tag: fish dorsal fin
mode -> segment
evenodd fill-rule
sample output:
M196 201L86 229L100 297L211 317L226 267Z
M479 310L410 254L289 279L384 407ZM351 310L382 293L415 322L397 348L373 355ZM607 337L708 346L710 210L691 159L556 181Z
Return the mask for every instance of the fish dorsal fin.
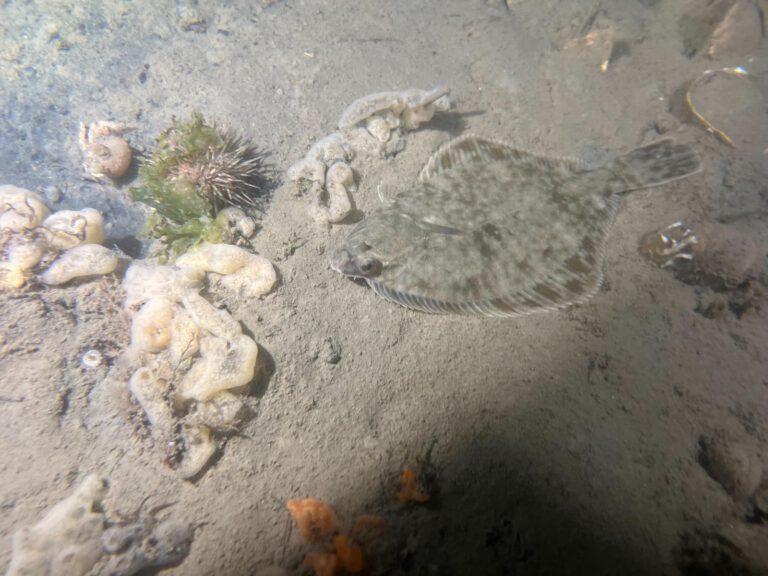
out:
M471 164L505 160L514 161L526 161L545 168L549 168L566 164L572 171L577 172L588 170L589 166L582 161L574 158L541 156L513 146L502 141L484 138L469 134L458 137L443 144L434 152L424 166L419 175L419 180L423 181L459 166L466 166Z

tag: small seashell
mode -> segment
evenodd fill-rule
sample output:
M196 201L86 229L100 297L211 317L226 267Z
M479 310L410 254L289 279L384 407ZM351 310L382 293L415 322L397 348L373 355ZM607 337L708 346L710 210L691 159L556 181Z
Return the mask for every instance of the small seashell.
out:
M88 145L84 153L84 167L87 173L96 178L107 177L114 180L119 178L125 174L130 165L132 157L131 150L126 140L118 136L108 136Z
M92 349L85 352L81 358L81 364L86 368L90 369L95 368L101 365L103 361L103 357L100 351Z
M124 175L131 163L132 154L130 147L125 139L120 134L132 129L123 123L100 121L88 125L80 124L80 145L83 155L83 165L86 173L96 178L106 178L117 179Z

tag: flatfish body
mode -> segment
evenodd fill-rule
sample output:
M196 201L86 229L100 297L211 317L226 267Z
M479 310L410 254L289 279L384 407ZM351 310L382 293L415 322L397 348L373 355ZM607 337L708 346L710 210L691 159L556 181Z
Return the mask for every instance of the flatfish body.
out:
M639 148L598 168L590 168L576 160L538 156L499 142L466 135L449 142L433 154L413 187L397 195L392 202L376 210L357 225L331 259L331 268L347 276L364 278L379 295L400 305L427 312L514 316L563 307L588 299L599 289L604 248L624 192L661 184L690 175L700 169L699 159L690 147L664 140Z

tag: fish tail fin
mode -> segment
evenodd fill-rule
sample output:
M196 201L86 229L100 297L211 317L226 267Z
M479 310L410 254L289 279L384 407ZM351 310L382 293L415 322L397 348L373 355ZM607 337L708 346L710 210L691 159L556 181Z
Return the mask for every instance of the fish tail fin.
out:
M631 189L639 189L659 185L689 176L701 170L701 162L696 152L689 145L676 143L670 139L664 139L636 149L614 160L617 169L624 173L631 184Z

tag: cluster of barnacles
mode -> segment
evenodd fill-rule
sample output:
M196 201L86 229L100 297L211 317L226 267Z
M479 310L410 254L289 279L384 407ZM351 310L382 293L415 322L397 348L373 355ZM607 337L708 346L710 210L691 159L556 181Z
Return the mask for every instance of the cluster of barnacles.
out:
M308 193L317 201L314 210L316 220L327 223L337 223L343 221L354 208L350 194L356 190L354 174L350 165L356 154L362 153L387 158L403 150L405 146L404 134L431 120L436 112L450 110L449 92L447 88L437 88L429 91L413 89L398 92L384 92L369 95L354 101L342 114L338 124L339 129L314 144L304 158L289 168L287 177L295 183L300 194Z
M694 259L696 248L700 241L690 228L681 221L677 221L661 229L648 235L642 242L642 251L646 256L661 268L665 268L675 264L678 260L690 261Z

